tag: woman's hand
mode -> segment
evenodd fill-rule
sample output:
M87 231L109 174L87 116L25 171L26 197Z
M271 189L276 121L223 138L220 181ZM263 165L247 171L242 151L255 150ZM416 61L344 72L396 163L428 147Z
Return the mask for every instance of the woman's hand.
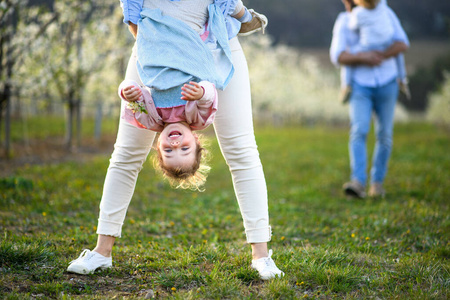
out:
M369 52L364 52L358 53L359 59L361 64L372 66L376 66L381 64L385 58L383 54L381 52L377 51L367 51Z
M345 51L340 54L340 55L338 59L338 62L343 65L361 65L376 66L381 64L385 58L385 57L381 52L377 51L373 51L361 52L356 54L352 54L346 51Z
M203 96L204 95L204 91L200 84L191 81L189 84L183 84L185 85L181 88L182 90L181 94L182 94L181 100L191 101L200 100Z
M134 102L141 99L142 97L142 92L140 88L133 86L128 86L123 89L122 92L123 97L129 102Z
M397 41L396 41L388 48L382 53L385 59L395 56L408 50L408 45L403 42Z
M137 25L131 22L129 22L129 26L128 27L130 32L131 32L135 39L136 39L137 33Z

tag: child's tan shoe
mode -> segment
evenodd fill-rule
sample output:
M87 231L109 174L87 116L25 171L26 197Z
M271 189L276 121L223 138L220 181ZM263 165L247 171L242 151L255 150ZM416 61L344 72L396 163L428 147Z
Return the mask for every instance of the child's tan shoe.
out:
M262 30L263 35L265 32L265 28L267 27L268 21L267 17L265 15L257 13L252 9L247 10L251 13L252 17L253 17L251 21L246 23L242 23L241 26L239 33L239 36L246 36L251 34L257 31Z

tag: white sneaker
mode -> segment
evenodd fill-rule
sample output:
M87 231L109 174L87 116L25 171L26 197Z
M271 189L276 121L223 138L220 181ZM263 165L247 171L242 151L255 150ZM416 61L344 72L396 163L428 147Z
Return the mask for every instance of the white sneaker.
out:
M84 275L85 274L90 274L94 273L96 269L100 268L101 269L106 269L112 267L112 257L106 257L96 252L85 249L76 260L71 261L69 267L68 265L67 271L70 272Z
M256 270L257 270L262 280L268 280L277 277L283 277L285 273L278 269L271 257L272 255L272 250L269 250L269 256L255 260L252 260L252 262L251 267Z

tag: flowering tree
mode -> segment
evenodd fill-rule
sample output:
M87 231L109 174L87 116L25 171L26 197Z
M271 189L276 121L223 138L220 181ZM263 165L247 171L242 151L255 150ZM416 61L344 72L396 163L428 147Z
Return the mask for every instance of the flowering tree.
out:
M116 74L119 72L112 72L123 58L124 54L123 50L125 42L121 44L119 36L123 35L124 27L122 23L118 6L105 1L82 1L56 0L53 11L39 16L41 20L56 18L56 20L46 28L45 34L34 40L32 49L19 70L17 76L25 87L21 94L28 99L32 99L39 95L45 95L50 102L60 98L67 107L66 136L65 143L69 150L73 147L75 138L79 146L81 138L81 113L82 101L91 80L98 78L98 74L105 72ZM36 29L25 23L21 23L21 33L25 34ZM104 93L110 93L110 89L104 89ZM105 80L111 76L104 76Z
M14 77L17 69L34 40L45 32L46 28L56 19L53 17L38 23L39 9L28 9L28 1L10 0L5 0L0 2L0 60L1 63L0 72L0 129L3 122L3 115L5 118L5 130L4 147L7 158L9 156L10 148L10 140L11 100L14 91L18 92L18 87L15 83ZM35 30L26 34L22 34L18 39L18 26L21 22L27 24Z

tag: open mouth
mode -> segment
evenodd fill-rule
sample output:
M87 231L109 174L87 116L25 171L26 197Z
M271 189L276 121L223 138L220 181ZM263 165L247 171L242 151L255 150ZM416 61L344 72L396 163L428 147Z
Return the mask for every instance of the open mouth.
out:
M177 131L172 131L169 133L169 137L174 138L178 137L182 135L181 132Z

